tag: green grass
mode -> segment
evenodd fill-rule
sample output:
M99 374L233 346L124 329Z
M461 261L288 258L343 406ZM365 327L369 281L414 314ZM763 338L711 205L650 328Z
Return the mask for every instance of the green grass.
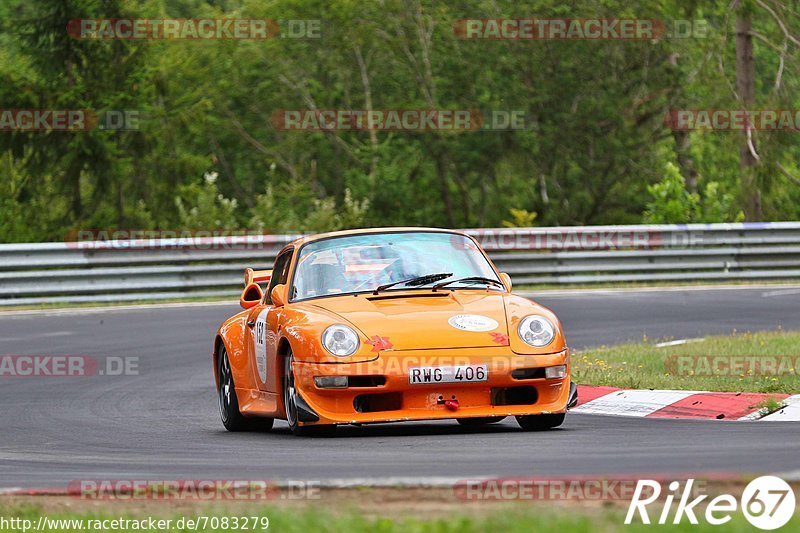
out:
M707 525L700 516L700 525L692 526L686 520L680 525L657 526L635 523L629 526L624 525L625 510L617 507L587 508L568 504L554 508L542 508L538 506L491 509L487 512L476 516L472 513L451 515L446 517L416 517L412 507L403 512L402 516L366 517L357 512L349 511L333 513L323 510L305 509L301 510L275 509L256 507L246 514L269 517L269 531L280 533L336 532L421 533L462 533L495 531L527 533L531 531L598 532L612 532L621 530L633 532L652 531L654 527L664 530L683 532L720 532L719 526ZM0 516L27 518L35 524L42 511L34 507L16 508L12 509L0 507ZM86 513L70 512L46 515L50 518L73 519L115 519L121 516L103 512ZM743 517L740 510L732 514L734 519L723 527L725 532L746 532L754 529ZM800 532L800 518L796 516L780 531L789 532ZM204 514L218 517L231 516L217 510ZM198 531L239 531L230 528L204 529ZM79 531L75 529L52 529L48 531ZM122 515L126 518L142 519L147 517ZM160 531L182 531L174 527ZM657 520L658 512L654 511L651 519ZM181 515L172 515L173 521L178 519ZM21 531L9 529L0 529L0 531ZM104 531L123 531L108 528ZM249 529L256 532L262 529Z
M800 370L800 332L773 331L754 333L735 333L729 336L708 337L701 341L660 348L648 341L600 348L574 354L572 361L573 378L580 384L614 386L624 388L698 390L737 392L778 393L796 394L800 389L798 374ZM710 367L694 364L679 369L677 365L691 360L684 356L696 356L705 361L714 356L752 356L757 363L776 361L776 369L732 371L715 372ZM783 356L784 366L778 368L776 356ZM727 361L724 357L715 360ZM786 366L791 361L791 367Z

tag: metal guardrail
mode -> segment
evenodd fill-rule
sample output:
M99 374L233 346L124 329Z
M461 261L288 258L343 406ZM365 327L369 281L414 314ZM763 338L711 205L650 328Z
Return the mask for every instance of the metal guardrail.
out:
M800 279L800 222L766 223L602 226L465 230L481 243L501 270L509 273L515 284L563 284L609 282L725 280ZM223 237L146 240L119 240L24 244L0 244L0 306L27 305L54 302L89 302L151 300L196 297L235 296L241 288L244 267L269 268L278 251L298 235L244 235Z

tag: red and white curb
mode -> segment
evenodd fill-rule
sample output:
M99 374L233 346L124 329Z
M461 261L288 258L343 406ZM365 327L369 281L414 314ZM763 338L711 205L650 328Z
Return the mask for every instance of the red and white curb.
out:
M800 395L748 393L736 393L666 390L630 390L599 386L579 386L579 404L571 411L577 413L639 417L733 420L800 421ZM762 409L764 402L770 399L781 402L784 407L767 415Z
M761 418L761 420L775 421L800 421L800 395L793 395L783 400L784 407L765 417Z

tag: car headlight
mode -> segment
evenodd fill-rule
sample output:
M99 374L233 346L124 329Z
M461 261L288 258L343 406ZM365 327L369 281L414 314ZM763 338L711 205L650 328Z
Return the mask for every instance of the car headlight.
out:
M359 337L350 327L343 325L332 325L323 332L322 339L322 344L327 351L336 356L343 357L349 356L356 352L359 346Z
M555 336L555 329L552 323L546 317L539 315L529 315L520 322L518 329L518 333L521 339L529 345L536 347L542 347L546 346L552 342Z

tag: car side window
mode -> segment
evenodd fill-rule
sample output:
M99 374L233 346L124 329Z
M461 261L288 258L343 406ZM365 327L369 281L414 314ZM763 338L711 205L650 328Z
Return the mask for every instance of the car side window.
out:
M265 302L268 304L272 304L271 293L274 287L279 284L286 284L288 280L289 272L293 250L288 250L278 257L275 262L272 275L265 297Z

